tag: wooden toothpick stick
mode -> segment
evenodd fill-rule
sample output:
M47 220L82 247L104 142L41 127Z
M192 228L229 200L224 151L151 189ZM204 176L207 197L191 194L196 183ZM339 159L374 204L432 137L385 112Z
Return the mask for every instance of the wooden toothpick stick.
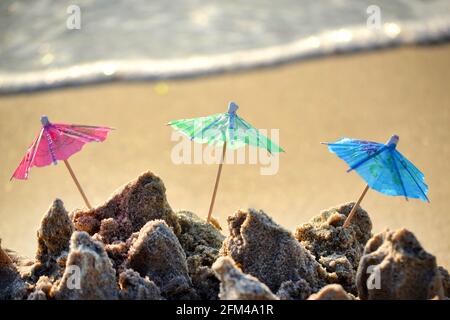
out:
M78 190L83 198L86 205L91 211L92 207L87 198L84 192L69 163L68 160L64 160L64 163L70 174L77 187Z
M208 215L207 219L207 223L211 222L210 221L214 205L218 187L220 179L222 168L223 164L224 164L226 152L226 148L227 142L225 141L223 146L221 162L220 162L216 178L214 189L211 201Z
M348 227L352 219L355 214L358 207L365 196L369 188L369 185L366 185L366 186L359 198L353 207L346 219L344 223L343 227L346 228Z

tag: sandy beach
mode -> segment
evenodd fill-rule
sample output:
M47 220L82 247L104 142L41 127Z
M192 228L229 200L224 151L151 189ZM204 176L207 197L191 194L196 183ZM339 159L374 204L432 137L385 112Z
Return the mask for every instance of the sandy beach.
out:
M0 97L0 150L0 234L2 245L32 257L36 247L36 232L41 218L55 198L61 198L69 211L84 205L63 165L32 169L29 181L9 181L10 176L39 129L39 117L44 113L53 121L112 126L116 129L104 143L87 145L84 150L71 158L71 164L92 203L99 206L113 191L146 170L150 170L162 178L167 190L168 201L174 210L188 209L203 217L207 213L217 166L202 164L173 164L170 153L177 142L171 141L172 129L165 125L169 120L202 116L226 111L228 100L236 101L240 106L240 115L259 129L280 128L280 144L286 151L281 157L277 175L260 175L260 165L225 165L214 214L226 229L226 218L240 208L253 207L264 210L289 231L326 208L357 199L365 184L356 173L347 174L345 164L327 151L320 141L333 141L343 136L385 142L394 132L400 136L399 150L423 171L429 188L430 203L384 196L374 191L369 192L362 205L369 213L376 233L386 229L407 228L413 232L427 251L435 255L440 265L450 267L449 203L450 193L450 45L410 47L304 61L270 68L194 79L168 81L163 84L152 82L103 84Z

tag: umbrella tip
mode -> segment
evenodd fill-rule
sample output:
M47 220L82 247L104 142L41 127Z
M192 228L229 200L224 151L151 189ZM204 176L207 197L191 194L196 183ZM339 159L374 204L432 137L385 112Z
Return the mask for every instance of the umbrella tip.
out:
M399 140L399 136L395 134L391 136L387 143L388 146L396 146L398 144Z
M46 115L42 115L40 121L41 119L41 123L44 127L45 126L49 124L49 120L47 116Z
M238 110L239 106L234 102L229 102L228 107L228 113L234 113Z

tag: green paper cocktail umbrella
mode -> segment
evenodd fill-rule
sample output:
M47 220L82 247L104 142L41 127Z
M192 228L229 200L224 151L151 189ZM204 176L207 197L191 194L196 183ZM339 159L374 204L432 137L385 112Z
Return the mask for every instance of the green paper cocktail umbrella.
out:
M208 223L211 217L217 192L218 186L227 148L234 149L249 145L265 149L270 153L285 152L282 148L263 135L246 121L237 115L238 105L230 101L227 113L215 114L210 116L197 118L170 121L169 125L192 140L198 143L207 143L212 145L223 146L221 161L219 166L213 193L207 219Z

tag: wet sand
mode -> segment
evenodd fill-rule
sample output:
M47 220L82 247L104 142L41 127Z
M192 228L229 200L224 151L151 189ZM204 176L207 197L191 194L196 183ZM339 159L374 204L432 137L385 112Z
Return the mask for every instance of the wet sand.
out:
M280 145L287 151L281 155L278 174L271 176L260 175L260 165L225 165L214 214L224 226L227 216L239 208L253 207L263 209L282 225L291 230L326 208L356 199L364 187L364 182L354 173L347 174L345 164L327 151L320 141L331 141L344 136L385 142L393 132L400 136L399 150L422 170L430 187L431 204L385 196L370 190L362 205L369 212L376 232L404 227L413 231L426 250L437 256L439 264L450 267L450 210L448 205L450 197L450 45L428 47L396 49L306 61L273 68L187 80L167 81L168 89L154 83L116 83L0 97L0 168L0 236L3 240L2 245L33 257L36 245L36 232L40 219L55 197L61 198L68 210L84 205L63 165L34 168L28 181L8 181L11 175L39 128L39 115L46 114L56 122L108 125L117 128L104 143L87 145L83 151L71 158L71 163L92 203L100 204L117 188L149 169L161 177L166 185L168 200L174 210L185 209L206 215L217 169L216 165L187 164L175 165L171 160L171 151L177 142L171 140L172 129L165 125L169 120L206 115L225 111L229 99L240 104L240 115L259 128L280 128Z

